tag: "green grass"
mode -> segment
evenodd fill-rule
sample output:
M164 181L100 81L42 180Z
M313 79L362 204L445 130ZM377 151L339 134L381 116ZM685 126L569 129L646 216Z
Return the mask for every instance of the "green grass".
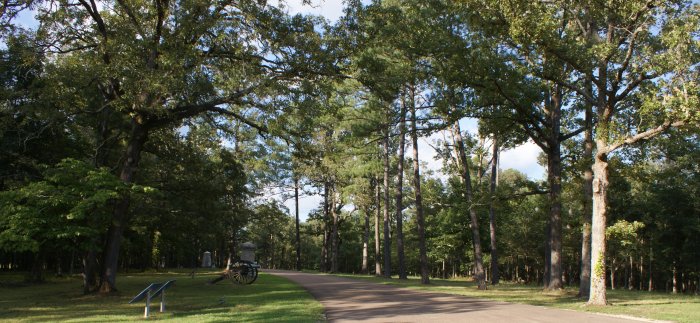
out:
M452 280L432 279L430 285L421 285L418 277L409 277L409 280L388 279L370 276L350 275L338 275L341 276L421 290L461 295L507 302L527 304L589 312L593 312L679 322L700 322L700 297L691 295L673 295L667 293L619 290L608 290L607 298L610 306L585 306L585 300L576 298L578 287L568 288L560 292L545 292L539 286L510 283L506 282L495 286L491 285L488 290L484 291L477 290L475 282L464 280Z
M313 322L324 321L322 305L303 289L283 278L261 272L257 281L250 285L238 285L225 280L215 285L206 285L207 281L216 276L216 272L199 272L193 280L183 272L123 274L117 277L118 293L110 296L82 295L81 282L78 278L53 279L44 284L26 285L18 282L23 278L18 274L0 274L0 322L107 322L143 320L145 300L133 305L127 302L151 282L162 282L173 279L178 281L166 293L166 313L158 312L158 302L152 303L150 320L162 320L192 322Z

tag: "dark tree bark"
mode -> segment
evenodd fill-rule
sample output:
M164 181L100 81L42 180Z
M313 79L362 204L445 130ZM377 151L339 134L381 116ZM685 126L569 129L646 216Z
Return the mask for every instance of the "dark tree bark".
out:
M397 182L396 205L396 227L397 245L398 267L398 271L399 279L407 279L407 274L405 264L404 239L403 232L403 175L404 169L403 165L405 157L405 153L406 109L405 101L401 107L401 112L399 128L399 150L397 166Z
M40 250L33 254L32 260L32 264L30 270L25 277L25 281L32 283L40 283L44 282L44 273L43 269L44 265L44 253Z
M298 176L294 176L295 188L295 236L296 254L295 265L297 271L301 271L301 253L300 230L299 205L299 180Z
M94 292L98 289L97 276L97 252L92 246L85 254L82 262L83 268L83 293L88 294ZM93 241L94 245L98 242Z
M489 211L490 225L491 261L491 283L494 285L499 284L500 276L498 265L498 253L496 233L496 196L495 196L497 187L498 173L499 149L498 135L493 135L492 159L490 185L490 193L491 195Z
M563 288L562 273L562 243L561 194L561 136L560 127L561 119L562 93L559 86L555 86L551 96L550 113L550 121L551 123L549 145L550 150L548 156L548 180L550 188L550 244L551 250L550 263L551 267L550 271L549 284L545 286L546 289L557 290Z
M364 219L363 238L362 261L362 266L361 271L364 275L369 273L368 261L369 262L368 254L369 252L368 248L370 233L370 209L366 208L364 211Z
M654 290L653 285L652 266L653 253L653 249L650 245L649 262L649 272L648 287L648 291L651 292Z
M337 201L337 194L335 184L332 184L331 190L331 203L330 207L332 219L331 240L331 273L338 273L338 264L339 242L338 226L339 224L339 217L338 213L336 209Z
M584 158L583 190L584 190L583 205L582 245L581 250L581 266L580 283L578 297L583 298L588 298L590 294L591 260L591 228L592 206L592 191L593 173L591 167L593 156L593 137L592 106L590 102L586 102L585 120L584 149L583 160ZM590 80L587 80L586 90L590 93L592 92L592 85Z
M384 276L387 278L391 278L391 241L390 226L389 203L389 135L388 126L384 130L383 147L383 215L384 245L383 255L384 261Z
M237 258L236 251L236 230L235 228L231 228L229 239L228 248L228 256L226 265L226 269L229 269L236 259Z
M119 254L123 232L128 221L128 212L130 204L130 197L128 192L121 200L117 201L112 218L112 222L107 234L107 244L104 252L103 269L99 290L102 293L106 293L116 291L116 277L118 266ZM132 126L120 176L121 181L128 184L133 183L145 142L147 141L148 134L148 130L137 117L132 122Z
M672 268L672 292L673 294L677 294L679 293L678 280L678 272L677 267L675 262L674 261Z
M329 195L329 186L328 181L324 181L324 195L323 210L324 214L323 229L323 241L321 250L320 265L320 271L324 272L328 271L328 255L329 233L328 227L329 219L329 207L328 203Z
M418 237L421 280L421 284L429 284L429 277L430 273L428 265L425 236L425 224L420 181L420 169L418 151L417 116L414 98L416 97L413 89L411 89L411 111L412 117L411 121L412 127L411 132L413 148L413 156L414 176L413 181L415 197L416 214Z
M471 180L469 169L469 161L467 157L464 143L462 137L459 121L455 121L452 130L456 148L458 153L459 166L461 179L465 187L465 196L469 210L468 210L470 218L473 242L474 258L474 276L479 290L486 290L485 272L484 268L480 234L479 231L478 219L475 208L473 205L473 198Z
M545 237L545 252L544 257L543 280L543 284L545 290L549 288L551 274L551 218L546 218Z
M376 207L374 232L375 234L375 275L378 276L382 275L381 270L381 252L380 248L381 244L380 228L381 206L380 187L378 178L375 178L375 195Z

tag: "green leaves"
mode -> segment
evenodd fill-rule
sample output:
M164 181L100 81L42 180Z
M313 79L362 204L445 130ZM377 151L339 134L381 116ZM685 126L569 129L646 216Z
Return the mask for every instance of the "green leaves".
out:
M126 192L128 188L105 168L97 169L84 162L73 159L65 159L53 167L44 169L44 180L33 182L12 190L0 192L0 213L6 216L0 218L0 249L13 252L31 251L35 252L42 248L68 248L86 242L89 238L97 236L106 223L110 203Z
M638 235L639 230L645 227L644 223L639 222L637 221L629 222L625 220L620 220L612 225L606 228L606 237L611 240L617 241L624 247L635 243Z

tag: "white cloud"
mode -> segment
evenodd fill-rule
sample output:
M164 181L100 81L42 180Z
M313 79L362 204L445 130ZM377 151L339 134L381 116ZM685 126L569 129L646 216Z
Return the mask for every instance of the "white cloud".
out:
M299 13L304 14L319 15L324 17L330 21L331 23L337 21L343 14L343 0L310 0L311 4L304 4L302 0L282 0L284 7L288 9L288 13L293 15ZM268 3L276 7L280 2L279 0L273 0Z
M318 208L320 204L323 200L323 196L319 194L315 195L310 195L300 196L299 201L299 214L301 223L306 221L311 210ZM296 215L295 214L295 202L293 198L285 200L284 205L288 207L292 216Z
M501 152L499 168L504 169L515 169L525 174L531 179L536 180L540 180L545 178L545 168L538 164L537 159L542 150L530 140L522 145ZM422 138L419 142L419 159L427 164L427 168L433 170L438 177L446 178L440 171L443 161L441 160L435 160L436 152L428 143L434 145L436 140L452 140L451 135L438 132L427 138ZM473 118L469 118L460 120L460 129L474 135L478 135L478 127L477 120ZM490 144L487 140L486 145Z
M500 169L508 169L510 168L518 170L526 174L530 179L539 180L545 178L545 168L537 163L537 158L542 151L541 148L531 141L529 140L528 142L513 149L507 150L501 153L500 160Z

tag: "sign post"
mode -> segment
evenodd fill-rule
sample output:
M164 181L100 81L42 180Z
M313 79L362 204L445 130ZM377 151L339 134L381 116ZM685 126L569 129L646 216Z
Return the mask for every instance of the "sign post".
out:
M145 299L146 301L144 312L144 318L148 318L150 313L151 300L157 296L161 296L160 301L160 312L165 312L165 290L174 284L175 280L171 280L164 283L152 283L133 298L129 303L129 304Z

